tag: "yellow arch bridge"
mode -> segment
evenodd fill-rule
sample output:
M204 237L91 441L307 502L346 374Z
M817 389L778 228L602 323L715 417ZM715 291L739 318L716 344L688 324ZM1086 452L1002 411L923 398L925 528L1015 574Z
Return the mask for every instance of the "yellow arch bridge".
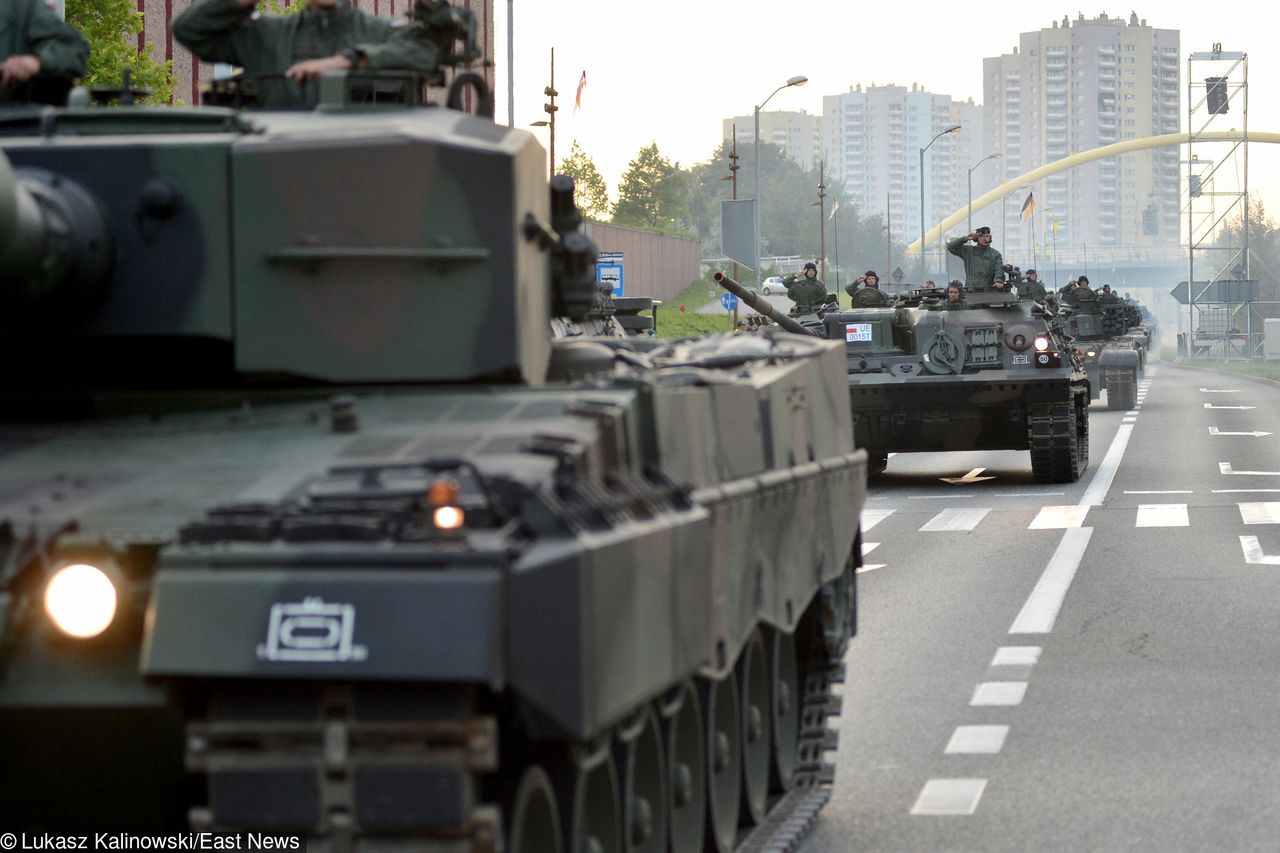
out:
M973 201L972 208L975 212L1001 200L1024 185L1088 162L1132 151L1190 143L1190 135L1186 133L1175 133L1132 139L1086 151L1079 152L1061 160L1036 168L998 186ZM940 236L966 218L968 210L967 205L950 215L924 233L924 245L939 242ZM1196 142L1235 142L1246 141L1245 133L1232 130L1200 133L1196 135ZM1251 142L1280 143L1280 133L1250 132L1246 138ZM922 241L918 239L907 246L907 253L919 253Z

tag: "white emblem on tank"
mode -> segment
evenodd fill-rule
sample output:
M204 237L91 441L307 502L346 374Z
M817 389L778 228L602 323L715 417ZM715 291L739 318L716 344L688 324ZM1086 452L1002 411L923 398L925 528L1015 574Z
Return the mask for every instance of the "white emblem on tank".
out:
M367 647L354 644L355 608L351 604L325 603L318 597L309 597L298 603L283 603L273 604L270 611L267 640L257 648L258 659L291 662L343 662L362 661L367 658Z

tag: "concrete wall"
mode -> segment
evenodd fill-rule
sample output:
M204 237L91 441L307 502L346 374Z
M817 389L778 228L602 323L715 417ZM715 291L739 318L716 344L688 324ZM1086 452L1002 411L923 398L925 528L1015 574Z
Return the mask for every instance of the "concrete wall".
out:
M584 230L602 252L622 252L624 269L624 296L650 296L667 302L700 278L700 247L697 241L661 235L655 233L601 223L587 222Z

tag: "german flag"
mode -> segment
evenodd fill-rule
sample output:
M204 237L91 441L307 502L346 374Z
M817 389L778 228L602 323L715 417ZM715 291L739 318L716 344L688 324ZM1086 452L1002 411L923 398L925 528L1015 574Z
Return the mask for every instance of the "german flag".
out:
M1031 217L1034 212L1036 205L1033 193L1029 193L1021 209L1021 218L1025 221Z

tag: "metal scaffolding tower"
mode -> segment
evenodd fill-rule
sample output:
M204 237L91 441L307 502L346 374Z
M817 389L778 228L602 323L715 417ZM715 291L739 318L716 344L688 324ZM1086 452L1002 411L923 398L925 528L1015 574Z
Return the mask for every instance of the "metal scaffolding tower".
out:
M1224 355L1231 355L1232 334L1245 337L1244 353L1249 353L1252 336L1250 303L1257 300L1257 285L1250 274L1248 176L1248 53L1224 51L1218 42L1210 52L1192 52L1188 59L1188 154L1181 162L1187 166L1185 208L1188 245L1188 273L1185 301L1188 307L1185 355L1189 357L1212 349L1199 341L1212 341L1221 336ZM1238 128L1243 132L1240 139L1227 142L1206 140L1207 132ZM1223 227L1234 214L1243 225L1239 240L1222 240ZM1234 320L1243 307L1245 329L1240 330ZM1197 254L1200 259L1202 281L1195 278ZM1239 114L1231 115L1233 103Z

